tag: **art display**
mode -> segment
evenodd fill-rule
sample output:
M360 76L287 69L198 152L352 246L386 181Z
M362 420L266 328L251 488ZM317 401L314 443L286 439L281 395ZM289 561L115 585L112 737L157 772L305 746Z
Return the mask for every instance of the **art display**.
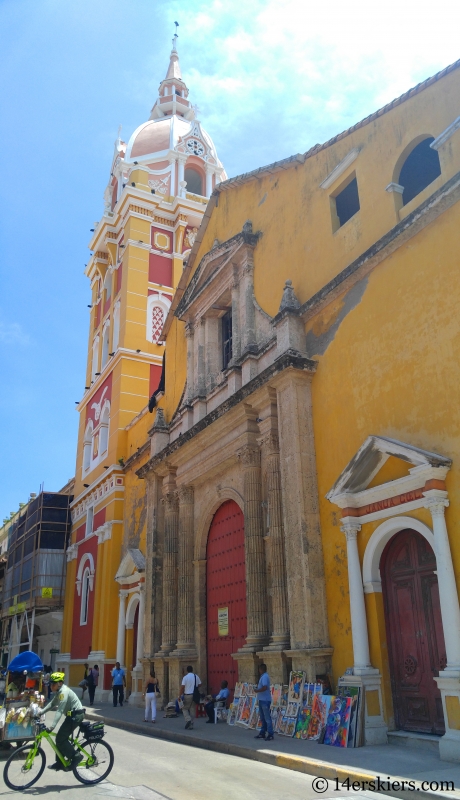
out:
M285 735L286 723L287 718L286 717L286 709L281 707L278 714L276 725L275 732L282 735Z
M339 679L337 691L337 695L344 697L348 697L352 700L350 719L347 747L358 747L363 745L363 715L362 688L359 686L349 686L346 682L346 676Z
M229 711L227 718L227 723L230 725L235 725L237 719L239 707L240 698L236 696L230 706Z
M235 685L234 694L234 698L240 698L242 689L242 684L241 682L237 682Z
M324 744L340 747L347 747L352 701L350 697L342 697L337 695L335 696L330 696L330 703L327 718L324 739Z
M301 671L291 671L290 676L288 692L288 703L296 702L300 704L302 702L303 694L303 689L305 681L306 676L305 672Z
M270 688L271 693L272 697L272 707L277 707L280 705L282 689L282 685L278 684L273 684Z
M300 707L301 704L300 701L296 702L289 701L287 706L286 715L288 717L297 717Z
M248 695L244 695L240 699L238 714L237 719L237 723L247 727L248 726L251 715L255 702L255 698Z
M292 738L295 734L297 718L290 718L286 717L284 735Z
M328 712L332 695L324 695L316 694L313 699L312 710L307 733L307 740L314 740L322 743L324 737L326 726Z

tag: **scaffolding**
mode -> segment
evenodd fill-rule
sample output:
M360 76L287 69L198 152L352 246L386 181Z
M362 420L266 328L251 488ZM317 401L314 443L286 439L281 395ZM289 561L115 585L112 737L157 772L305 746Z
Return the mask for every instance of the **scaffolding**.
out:
M8 533L7 562L4 576L1 603L1 611L3 650L8 656L8 662L23 649L33 649L35 623L39 615L62 608L64 603L66 560L66 551L70 533L71 523L70 503L72 499L71 495L59 493L43 492L33 499L15 516Z

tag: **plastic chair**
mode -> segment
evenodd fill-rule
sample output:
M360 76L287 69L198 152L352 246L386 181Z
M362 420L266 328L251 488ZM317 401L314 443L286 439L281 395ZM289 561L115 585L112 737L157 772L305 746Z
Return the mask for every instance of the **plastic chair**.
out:
M225 713L227 710L226 701L224 700L218 700L214 705L214 723L216 724L218 720L219 716L219 710L221 713L221 718L225 718L227 713L222 717L222 713L225 709Z

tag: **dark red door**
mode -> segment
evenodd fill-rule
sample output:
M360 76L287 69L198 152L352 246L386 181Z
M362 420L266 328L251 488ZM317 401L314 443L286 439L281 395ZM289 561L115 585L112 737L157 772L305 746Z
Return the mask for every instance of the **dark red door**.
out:
M245 643L247 632L244 521L243 513L234 501L226 501L218 510L214 516L210 528L207 546L207 648L208 670L208 689L213 692L218 692L222 680L227 680L232 691L238 678L237 663L230 657ZM218 609L228 609L228 635L219 635L218 616Z
M441 619L435 554L426 539L413 530L404 530L391 539L382 555L381 570L395 717L396 728L411 731L442 734L445 729L440 693L434 680L446 663L445 646Z

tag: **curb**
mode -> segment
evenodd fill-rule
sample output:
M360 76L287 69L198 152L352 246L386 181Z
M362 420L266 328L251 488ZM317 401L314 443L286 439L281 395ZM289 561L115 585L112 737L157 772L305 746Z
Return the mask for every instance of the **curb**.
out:
M379 778L386 783L391 782L407 783L410 779L396 776L360 771L354 767L335 764L312 758L285 754L274 751L261 751L232 743L227 743L201 737L193 737L177 732L148 728L141 724L111 718L105 715L87 711L86 719L101 720L107 725L151 737L247 759L327 779L333 781L337 780L341 783L347 779L352 783L356 781L362 784ZM410 781L415 785L413 790L372 789L376 794L380 793L403 800L409 800L415 796L420 800L460 800L460 791L434 791L423 789L421 781ZM340 789L344 794L348 791L346 787Z

